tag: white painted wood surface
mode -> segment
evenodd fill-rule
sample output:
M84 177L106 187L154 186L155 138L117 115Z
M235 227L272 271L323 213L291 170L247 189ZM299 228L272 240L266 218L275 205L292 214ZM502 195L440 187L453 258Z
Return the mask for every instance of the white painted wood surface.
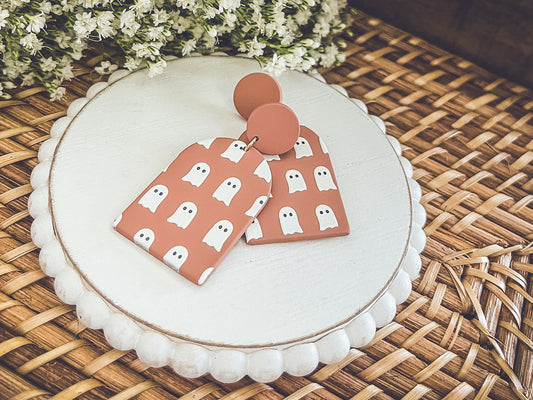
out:
M185 147L198 140L214 136L237 137L245 130L245 123L232 107L232 94L235 83L247 73L257 70L257 64L250 60L212 57L172 61L164 75L150 80L143 71L132 74L102 91L72 121L57 150L51 174L52 209L58 235L75 265L90 284L107 300L135 318L172 334L211 344L237 346L256 346L285 343L312 336L345 322L370 303L382 291L397 269L407 245L411 217L406 179L391 145L372 121L343 95L312 78L300 73L288 73L279 78L286 103L295 111L301 122L319 134L328 146L352 230L350 236L313 241L256 246L239 243L203 288L196 287L113 231L111 223L138 193Z

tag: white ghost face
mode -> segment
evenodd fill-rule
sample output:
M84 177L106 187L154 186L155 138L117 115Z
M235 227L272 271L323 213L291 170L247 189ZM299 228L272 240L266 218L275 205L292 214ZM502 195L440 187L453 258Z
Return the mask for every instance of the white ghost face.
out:
M209 174L210 172L210 167L207 163L203 162L199 162L194 165L191 169L181 180L189 182L194 186L199 187L201 186Z
M293 193L299 191L303 191L307 190L306 184L302 174L298 170L292 169L285 172L285 177L287 182L289 193Z
M260 225L258 220L256 219L255 218L245 232L246 242L248 242L253 239L259 239L263 237L263 233Z
M197 206L192 202L184 202L177 208L173 215L168 218L167 221L176 225L181 228L186 229L191 222L197 214Z
M251 217L255 217L260 211L263 208L266 203L268 198L264 195L257 198L252 205L244 214Z
M161 204L168 194L168 188L163 185L155 185L148 190L141 198L138 203L142 206L149 209L153 214L160 204Z
M231 234L233 230L233 226L231 222L227 220L221 220L216 223L212 227L203 238L203 242L212 247L217 251L220 252L222 247Z
M335 215L332 209L327 205L321 204L316 207L315 212L319 225L320 231L323 231L329 228L334 228L338 227L338 223Z
M227 206L229 206L233 198L240 189L241 187L241 183L239 179L235 177L231 177L222 182L218 188L217 188L213 194L214 198L222 202Z
M334 182L331 173L327 167L323 166L317 166L314 171L314 176L317 187L320 190L318 191L336 190L337 188Z
M169 251L168 249L167 253L163 257L163 261L166 265L170 267L176 271L179 272L180 267L184 264L188 256L188 250L182 245L172 247Z
M262 178L268 183L270 183L272 177L271 175L271 171L266 160L263 160L254 171L254 175L256 175L261 178Z
M241 159L245 153L245 149L246 145L245 143L239 140L234 140L228 147L220 156L228 159L236 163L238 163Z
M122 212L113 222L113 228L116 228L120 222L122 218Z
M296 213L294 209L287 206L280 209L279 214L279 219L281 228L284 235L290 235L296 233L304 233L300 226L298 218Z
M150 246L152 245L155 239L155 235L153 231L151 229L147 228L142 228L144 229L139 230L134 236L133 240L135 244L147 251L149 251Z
M322 139L320 137L319 139L321 148L323 153L328 154L328 150L326 145Z
M309 157L313 155L309 142L304 138L300 137L296 142L294 148L296 154L296 158L298 159L304 157Z
M280 160L280 159L279 155L271 155L263 154L264 159L268 162Z
M211 145L216 138L208 138L210 139L206 139L196 142L199 144L203 146L207 149L209 149Z

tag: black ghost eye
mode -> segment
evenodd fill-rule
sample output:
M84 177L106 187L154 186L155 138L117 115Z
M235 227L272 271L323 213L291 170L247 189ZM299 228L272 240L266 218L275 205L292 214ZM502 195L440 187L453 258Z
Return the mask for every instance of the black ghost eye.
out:
M232 188L236 188L236 185L232 185Z
M202 173L205 173L207 171L204 169L203 168Z
M184 205L183 210L187 210L187 207L185 206Z
M320 211L320 214L323 214L323 211Z
M323 171L323 174L326 175L328 173L325 171Z
M327 213L329 213L329 210L324 211Z
M319 177L321 174L321 172L318 172Z
M296 145L299 145L299 142L297 140Z
M286 219L287 215L286 212L285 214L284 212L283 217L285 217Z
M253 225L255 222L255 220L253 220L252 223Z
M195 169L200 170L201 168L199 166Z
M228 181L227 184L229 187L231 185L231 181Z
M191 209L187 212L192 213L194 211Z
M244 150L244 147L239 147L240 150Z
M293 175L290 175L289 178L292 179L293 177Z
M182 257L181 253L179 256L178 254L178 259L181 259Z
M154 189L154 193L158 193L158 189Z
M159 196L162 196L163 194L162 190L160 193L159 191Z
M294 176L297 178L300 176L297 174Z
M227 232L229 230L226 228L222 231Z
M175 251L171 254L175 256L176 254L177 256L177 252Z
M292 217L294 215L292 213L288 213L290 214L288 215Z
M238 147L238 144L236 143L235 142L234 147Z
M140 235L141 238L145 236L144 235L142 232Z
M222 229L222 225L220 225L219 224L218 229Z
M259 203L262 204L265 202L262 200L260 200Z
M144 239L147 241L151 240L150 239L150 237L148 236Z

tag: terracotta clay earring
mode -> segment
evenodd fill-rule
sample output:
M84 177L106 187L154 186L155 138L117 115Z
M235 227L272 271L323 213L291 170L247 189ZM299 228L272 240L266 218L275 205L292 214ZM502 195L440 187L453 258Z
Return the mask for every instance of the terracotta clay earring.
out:
M317 134L307 127L300 126L298 139L283 154L264 151L266 159L272 172L272 192L268 203L246 231L245 237L248 244L257 244L305 240L347 235L350 230L341 196L327 147ZM281 100L281 93L277 96L272 96L279 88L279 84L271 77L265 74L251 74L242 79L236 87L234 94L235 107L242 116L248 119L247 132L240 139L249 140L260 130L269 128L267 110L276 106L270 102L273 98ZM282 132L284 121L279 121L279 128ZM250 111L250 103L257 108Z
M262 153L273 154L285 152L292 148L299 136L300 127L295 114L285 105L276 103L265 107L249 121L247 142L229 138L212 138L200 141L186 148L131 204L114 223L115 230L195 284L202 285L238 241L267 203L271 190L271 170Z

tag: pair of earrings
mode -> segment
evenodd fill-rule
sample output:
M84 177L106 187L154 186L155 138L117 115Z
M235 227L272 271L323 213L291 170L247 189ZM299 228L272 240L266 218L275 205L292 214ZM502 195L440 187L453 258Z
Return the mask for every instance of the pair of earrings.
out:
M281 88L275 79L263 73L253 73L243 78L235 87L233 99L236 109L247 122L247 129L238 140L227 138L214 138L202 140L186 148L128 207L113 224L117 231L195 284L202 285L244 234L248 244L256 244L303 240L345 235L349 233L348 223L327 149L322 140L308 128L301 126L295 113L287 106L281 103Z

